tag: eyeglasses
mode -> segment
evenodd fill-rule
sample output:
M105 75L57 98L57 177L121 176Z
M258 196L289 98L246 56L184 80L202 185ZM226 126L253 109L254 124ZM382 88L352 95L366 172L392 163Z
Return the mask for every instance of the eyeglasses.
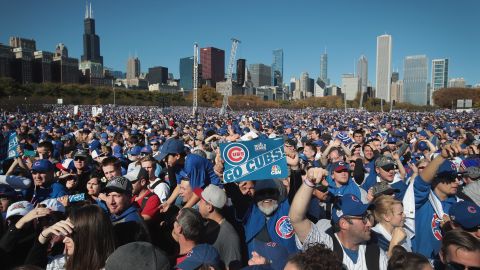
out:
M468 268L470 270L480 270L480 267L465 266L465 265L458 263L452 262L450 262L446 264L446 269L455 270L463 270Z
M371 216L370 214L366 214L362 216L347 216L343 217L348 221L351 221L352 219L361 220L364 225L366 225L370 220L371 222ZM349 222L349 223L353 224L350 222Z

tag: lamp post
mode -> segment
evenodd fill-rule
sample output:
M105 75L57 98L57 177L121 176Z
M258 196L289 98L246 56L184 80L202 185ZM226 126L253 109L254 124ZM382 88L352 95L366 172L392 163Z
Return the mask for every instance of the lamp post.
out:
M114 96L114 108L116 105L116 94L114 86L114 79L112 79L112 88Z

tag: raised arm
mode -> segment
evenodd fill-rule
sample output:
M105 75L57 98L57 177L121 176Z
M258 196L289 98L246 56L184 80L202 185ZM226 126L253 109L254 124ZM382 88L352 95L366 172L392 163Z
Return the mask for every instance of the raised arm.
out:
M326 175L326 170L319 168L312 168L307 171L306 179L303 182L296 194L290 207L289 216L294 229L297 236L300 241L304 242L310 231L312 226L312 222L306 217L306 215L308 208L313 192L315 188L315 184L320 183L324 175Z
M430 162L420 174L421 178L427 183L431 183L433 180L438 170L441 165L446 159L454 157L459 154L461 150L460 146L456 143L455 144L447 145L443 148L441 154L439 155Z

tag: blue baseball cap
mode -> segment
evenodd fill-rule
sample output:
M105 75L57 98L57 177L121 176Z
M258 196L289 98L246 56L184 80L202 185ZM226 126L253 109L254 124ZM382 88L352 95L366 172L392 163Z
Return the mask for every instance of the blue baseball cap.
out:
M150 154L153 152L151 147L147 145L148 146L144 146L141 150L141 153Z
M420 141L417 146L417 147L420 151L424 151L428 149L429 149L429 148L426 142L422 141Z
M185 152L185 149L183 141L177 139L171 138L170 137L163 145L159 156L158 157L159 160L163 160L168 154L180 154Z
M421 130L418 134L419 136L428 137L428 135L426 131L425 130Z
M334 206L332 213L332 222L336 223L344 216L363 216L366 212L370 204L363 204L355 195L351 194L344 194Z
M43 172L54 171L54 166L49 160L45 159L41 159L34 162L31 169L32 171Z
M186 270L195 269L204 264L208 264L208 265L220 267L221 263L220 256L218 252L213 246L206 244L201 244L194 247L186 256L185 260L176 266L176 269L182 269Z
M318 141L314 141L313 144L318 147L323 147L325 145L323 141L321 140L316 140Z
M129 152L128 150L128 154L132 155L133 156L141 155L140 154L142 149L143 148L139 146L135 146L131 149L130 150Z
M474 203L469 201L460 201L451 206L449 213L451 220L458 224L463 228L468 230L476 228L480 228L480 207Z
M454 163L449 160L445 160L440 166L438 170L435 178L441 179L453 179L459 175L460 173L458 172L456 167Z
M253 239L253 246L252 250L257 252L260 255L268 260L273 269L284 269L288 259L289 255L288 250L283 246L275 242L263 242Z
M397 138L395 137L390 137L387 139L387 143L390 144L396 144L397 142Z
M2 197L15 198L17 195L16 191L10 186L5 184L0 184L0 197Z
M96 140L93 140L89 145L89 149L92 150L100 149L101 147L101 145L100 141Z

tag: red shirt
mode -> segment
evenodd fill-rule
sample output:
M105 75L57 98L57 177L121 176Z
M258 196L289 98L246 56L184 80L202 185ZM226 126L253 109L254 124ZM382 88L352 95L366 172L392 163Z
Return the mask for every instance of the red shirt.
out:
M136 196L138 195L134 195L132 198L132 203L136 204L139 209L141 209L141 215L145 215L150 217L153 218L158 212L158 208L161 204L160 200L157 195L156 195L149 190L147 190L147 192L141 197ZM147 203L143 203L144 199L144 198L148 198L146 202ZM143 208L141 204L144 204Z

